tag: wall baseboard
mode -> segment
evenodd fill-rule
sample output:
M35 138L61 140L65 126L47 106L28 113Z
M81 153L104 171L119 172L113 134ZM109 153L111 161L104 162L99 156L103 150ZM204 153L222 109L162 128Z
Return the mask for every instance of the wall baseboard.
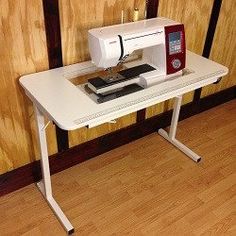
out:
M118 147L157 131L160 128L164 128L170 125L172 111L168 111L161 114L136 123L130 126L95 139L79 145L57 154L50 156L50 164L51 174L59 172L94 157ZM0 196L1 196L24 187L41 179L40 166L40 161L36 161L4 174L0 175ZM235 86L200 99L197 105L192 102L182 106L180 116L180 120L185 119L236 98L236 86Z

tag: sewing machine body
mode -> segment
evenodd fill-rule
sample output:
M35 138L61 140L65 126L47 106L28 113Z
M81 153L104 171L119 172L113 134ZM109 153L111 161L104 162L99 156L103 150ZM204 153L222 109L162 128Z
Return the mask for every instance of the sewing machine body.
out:
M131 84L136 83L143 87L147 87L155 81L157 81L164 76L174 75L181 72L185 67L185 61L186 53L184 28L183 24L164 18L156 18L140 21L92 29L88 31L89 49L92 61L97 67L105 69L116 66L125 61L134 51L142 49L142 59L140 64L152 66L150 67L146 66L147 70L141 70L141 73L137 75L136 71L137 67L128 76L123 77L121 72L106 78L97 77L90 80L88 85L91 90L98 94L107 93Z

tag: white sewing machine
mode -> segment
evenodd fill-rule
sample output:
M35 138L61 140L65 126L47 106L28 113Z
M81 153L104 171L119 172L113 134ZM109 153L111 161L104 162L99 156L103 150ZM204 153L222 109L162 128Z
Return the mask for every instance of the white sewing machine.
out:
M142 49L142 59L138 67L137 62L132 64L132 62L127 64L130 68L104 78L98 77L89 80L88 87L97 94L108 94L132 84L139 85L140 89L156 83L160 82L169 77L178 74L182 74L182 71L185 67L185 63L186 53L184 28L183 24L178 23L172 20L164 18L156 18L151 19L99 28L89 30L88 35L89 49L92 61L96 66L105 69L113 67L125 61L134 51Z

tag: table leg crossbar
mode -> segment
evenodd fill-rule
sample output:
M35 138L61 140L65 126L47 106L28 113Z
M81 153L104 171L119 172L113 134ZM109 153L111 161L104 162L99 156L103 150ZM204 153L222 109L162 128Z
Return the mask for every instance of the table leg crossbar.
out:
M186 154L189 158L196 162L199 162L201 159L201 157L195 153L190 149L180 142L175 138L176 136L177 127L179 116L181 106L182 96L183 95L176 97L175 98L174 107L172 117L170 129L168 134L164 129L159 129L158 132L160 135L176 147L181 151Z
M53 197L52 194L51 180L49 164L47 146L45 130L44 118L43 114L39 111L35 104L34 106L38 133L40 148L41 157L40 161L41 163L42 179L37 185L40 191L47 202L67 232L68 234L72 234L74 232L74 228L57 203Z

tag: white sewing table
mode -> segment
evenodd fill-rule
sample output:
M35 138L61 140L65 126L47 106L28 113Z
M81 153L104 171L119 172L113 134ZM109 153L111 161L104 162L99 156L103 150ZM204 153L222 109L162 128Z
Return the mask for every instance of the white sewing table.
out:
M81 90L68 80L86 73L94 72L96 69L91 62L85 62L59 68L20 77L20 84L24 89L26 94L34 104L41 156L41 160L42 180L37 184L41 192L69 235L74 232L74 228L57 203L54 199L52 193L51 180L45 131L47 126L44 122L44 115L52 121L60 128L66 130L74 130L86 126L90 128L112 120L172 98L175 98L174 106L171 124L169 133L161 129L157 132L163 137L183 152L189 157L196 162L200 161L201 157L181 143L175 138L178 120L181 104L182 95L189 92L215 82L221 77L228 73L228 69L219 64L187 51L186 68L193 72L165 82L125 96L100 104L96 103ZM129 62L126 66L129 67Z

